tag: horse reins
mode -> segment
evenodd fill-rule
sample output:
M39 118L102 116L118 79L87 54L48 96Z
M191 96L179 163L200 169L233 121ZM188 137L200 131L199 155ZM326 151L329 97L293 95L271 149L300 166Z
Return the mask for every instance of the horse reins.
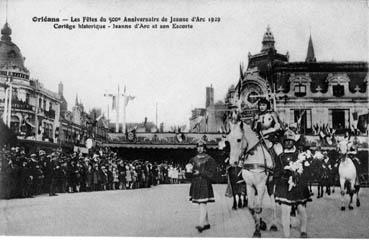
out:
M259 133L261 137L257 142L257 143L253 145L250 149L246 150L246 147L242 153L239 157L239 163L241 160L245 160L246 156L258 146L263 141L265 144L265 140L262 134L263 133ZM266 165L266 161L264 149L262 148L261 148L263 152L264 162L264 170L266 174L267 172L267 170L272 171L272 169L267 167ZM243 164L243 166L247 166L248 165L254 167L256 167L257 164Z

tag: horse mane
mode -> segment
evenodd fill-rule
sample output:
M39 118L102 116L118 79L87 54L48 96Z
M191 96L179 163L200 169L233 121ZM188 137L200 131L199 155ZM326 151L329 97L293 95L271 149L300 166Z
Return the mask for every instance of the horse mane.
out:
M241 121L239 125L241 130L243 133L245 140L246 138L247 145L247 149L251 148L252 147L256 144L258 143L259 139L258 134L250 127L252 126L248 124L242 121Z

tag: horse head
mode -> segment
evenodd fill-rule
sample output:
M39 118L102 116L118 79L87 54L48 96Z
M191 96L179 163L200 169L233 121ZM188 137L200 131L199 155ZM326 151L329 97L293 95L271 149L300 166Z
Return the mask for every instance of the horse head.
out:
M229 131L225 136L225 141L229 142L230 150L229 163L232 165L237 165L240 158L244 150L246 149L247 145L247 141L245 137L245 129L246 124L241 121L235 122L230 121L228 125L229 127Z
M344 155L348 153L353 146L353 142L349 141L345 139L343 140L342 140L337 144L337 148L339 152L339 153Z

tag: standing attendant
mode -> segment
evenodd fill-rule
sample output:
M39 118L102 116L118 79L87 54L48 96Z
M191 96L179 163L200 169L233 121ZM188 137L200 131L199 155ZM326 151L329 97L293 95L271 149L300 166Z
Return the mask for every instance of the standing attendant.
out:
M195 228L201 233L203 230L210 229L210 224L208 218L207 203L211 202L215 202L213 190L212 186L212 182L216 174L216 165L215 161L212 157L205 153L205 146L204 142L200 141L197 145L197 150L198 154L190 160L193 166L193 177L190 188L190 201L199 204L200 213L199 220L199 225Z
M286 131L283 141L284 152L279 156L280 160L274 170L276 182L275 195L275 201L281 205L282 213L281 217L284 234L285 237L290 237L290 217L292 208L296 208L300 217L300 233L301 238L307 238L307 221L306 202L311 201L310 194L307 183L307 174L304 170L304 166L302 162L299 163L298 156L298 152L296 146L295 146L299 136L294 134L292 131Z

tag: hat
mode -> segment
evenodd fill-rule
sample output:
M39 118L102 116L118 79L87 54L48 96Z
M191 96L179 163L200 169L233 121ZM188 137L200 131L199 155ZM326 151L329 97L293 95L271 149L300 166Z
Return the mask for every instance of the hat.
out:
M29 155L32 157L36 157L37 155L33 153L34 154Z
M292 130L288 129L285 133L284 136L284 140L291 140L295 142L297 142L300 138L301 135L299 134L294 133Z
M40 156L43 155L47 154L46 153L44 150L40 150L39 153Z
M206 147L206 143L202 140L200 140L198 141L196 146L199 147Z

